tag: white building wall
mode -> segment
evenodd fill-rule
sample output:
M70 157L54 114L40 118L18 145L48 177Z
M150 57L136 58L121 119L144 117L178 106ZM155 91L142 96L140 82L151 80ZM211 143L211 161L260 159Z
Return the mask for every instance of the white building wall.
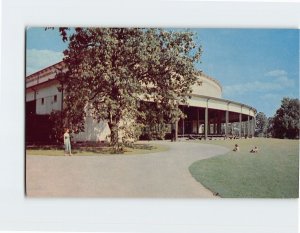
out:
M239 113L241 112L241 105L236 104L234 103L230 103L229 106L229 111Z
M221 99L210 99L208 96L207 98L198 96L192 96L192 98L187 100L189 106L205 108L207 107L210 109L214 109L226 111L227 110L231 112L241 113L246 115L255 116L255 111L251 108L242 104L237 103L233 103L227 100Z
M26 80L26 86L27 88L30 87L46 82L50 80L55 79L56 74L53 70L53 72L49 72L42 75L40 75L36 77L34 76L29 79Z
M57 86L58 88L58 84L39 89L36 93L36 114L40 115L49 114L54 110L61 110L61 107L62 93L58 91ZM55 94L57 96L57 100L55 102L54 98Z
M250 111L250 114L248 115L255 117L255 112L252 108Z
M33 101L34 99L34 91L27 91L26 94L26 102Z
M207 105L207 100L206 98L202 98L197 96L192 96L192 98L187 100L187 101L190 107L191 106L196 107L200 107L205 108Z
M242 106L242 113L248 115L249 113L249 108L244 106Z
M110 135L110 130L108 125L106 121L100 121L99 123L91 117L86 117L85 126L85 131L78 134L73 135L74 137L74 141L97 141L95 142L102 141L107 141L109 140L108 136Z
M204 76L199 76L198 79L199 82L200 80L200 85L198 84L193 85L192 90L193 90L193 94L195 94L207 96L218 98L221 98L222 96L222 90L220 86L211 78Z
M227 109L227 102L221 100L217 100L211 99L208 102L208 108L213 109L223 110L226 111Z

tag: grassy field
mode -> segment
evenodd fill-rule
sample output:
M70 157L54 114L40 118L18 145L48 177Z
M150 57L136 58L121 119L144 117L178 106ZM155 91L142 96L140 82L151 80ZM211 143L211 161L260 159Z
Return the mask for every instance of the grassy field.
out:
M200 143L208 143L227 147L232 150L225 155L218 156L208 159L195 162L189 168L192 175L196 180L215 193L222 197L237 198L297 198L299 194L299 140L293 140L270 139L262 138L256 138L254 139L226 140L214 140ZM259 149L259 153L252 153L248 152L256 145ZM238 144L240 148L240 152L233 152L234 144Z
M149 153L160 152L168 150L168 147L163 145L155 144L150 144L136 143L133 148L126 147L125 150L124 155L128 155L145 154ZM112 148L108 146L104 145L100 146L86 147L75 148L73 151L72 149L72 154L78 156L93 156L108 155L112 155L113 153ZM35 149L26 149L26 154L29 155L33 155L54 156L64 156L64 150L62 149L48 149L39 148Z

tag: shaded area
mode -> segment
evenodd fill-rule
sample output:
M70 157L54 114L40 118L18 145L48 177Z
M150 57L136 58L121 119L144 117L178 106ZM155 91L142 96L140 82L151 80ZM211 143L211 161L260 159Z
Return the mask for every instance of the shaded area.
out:
M26 106L25 127L25 131L26 135L25 139L26 141L26 145L33 144L33 143L38 144L43 144L48 143L49 145L49 142L54 143L54 141L51 141L50 136L49 138L51 131L52 127L52 123L50 122L49 115L40 115L36 114L36 100L32 101L26 102Z
M185 106L180 106L181 111L186 115L186 118L181 118L178 122L178 137L184 137L188 138L199 139L225 138L246 138L254 136L254 117L249 115L240 113L222 110L199 107Z
M94 143L91 142L87 143L76 143L72 145L72 151L73 155L100 155L115 154L113 148L107 143ZM43 155L56 156L60 156L64 155L64 150L63 146L59 145L32 145L27 147L26 154L31 155ZM123 154L141 154L152 153L161 151L165 151L169 148L163 145L143 143L137 143L124 148Z

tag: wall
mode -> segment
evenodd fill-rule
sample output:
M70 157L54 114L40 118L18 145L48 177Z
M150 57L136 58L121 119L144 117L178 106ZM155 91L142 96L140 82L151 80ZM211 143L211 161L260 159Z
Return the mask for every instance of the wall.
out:
M99 123L91 117L87 117L85 123L85 131L73 136L74 136L74 141L108 141L108 135L110 135L110 130L108 125L106 121L100 121Z
M200 81L200 86L199 84L195 84L192 88L193 90L193 94L203 95L205 96L209 96L217 98L221 98L222 96L222 89L218 82L212 78L209 77L205 75L199 75L198 77L198 81Z
M187 100L189 106L199 107L204 108L208 107L210 109L216 109L225 111L227 110L231 112L242 113L246 115L255 116L255 111L251 108L240 103L230 102L232 101L221 99L222 98L214 99L216 98L209 99L209 97L205 97L194 95L192 95L192 98Z
M58 91L57 86L58 88L58 84L57 84L41 88L36 91L36 114L41 115L49 114L54 110L61 110L61 103L62 93ZM32 95L30 92L28 95L28 100L31 99ZM57 100L55 102L54 99L55 94L57 96ZM44 104L41 103L44 98ZM26 100L27 102L27 97Z

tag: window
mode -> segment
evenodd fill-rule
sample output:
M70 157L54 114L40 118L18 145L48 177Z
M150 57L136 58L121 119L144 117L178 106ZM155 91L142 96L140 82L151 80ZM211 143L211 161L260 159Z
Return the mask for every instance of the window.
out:
M44 98L41 99L41 104L44 105Z
M57 95L54 95L54 102L57 102Z

